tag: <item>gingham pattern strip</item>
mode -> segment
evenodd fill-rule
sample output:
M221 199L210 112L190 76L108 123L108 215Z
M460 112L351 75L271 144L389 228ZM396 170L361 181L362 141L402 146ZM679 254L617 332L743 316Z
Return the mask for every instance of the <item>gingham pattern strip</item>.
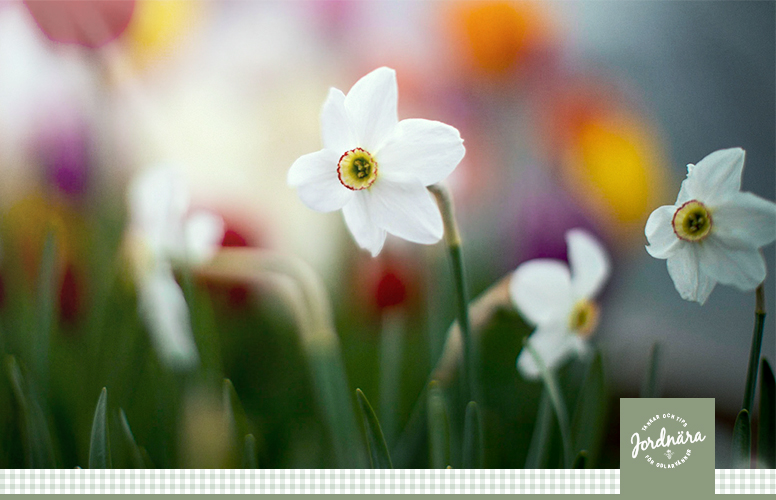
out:
M715 469L715 493L720 494L776 494L776 469Z
M400 493L458 494L465 493L606 493L615 494L619 492L619 470L429 470L413 469L391 470L283 470L67 470L3 470L0 474L0 493L100 493L104 494L127 493L161 493L184 494L215 493L268 493L273 494L330 493L377 494Z
M600 470L417 470L413 469L391 470L283 470L56 470L0 470L0 493L10 494L31 493L96 493L100 494L143 493L195 494L202 493L268 493L272 494L327 493L379 494L396 493L460 494L464 493L503 494L538 493L591 493L618 494L620 473L618 469ZM715 470L715 493L753 493L776 494L776 470Z

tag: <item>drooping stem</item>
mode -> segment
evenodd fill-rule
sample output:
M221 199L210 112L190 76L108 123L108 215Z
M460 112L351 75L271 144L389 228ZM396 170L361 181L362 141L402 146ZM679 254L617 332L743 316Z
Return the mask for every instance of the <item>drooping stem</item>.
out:
M429 191L434 195L441 211L444 227L445 242L448 248L456 290L456 299L458 322L463 342L463 361L461 369L462 379L468 383L470 399L476 401L476 379L477 373L475 349L471 337L471 331L468 312L468 296L464 266L461 240L454 214L452 199L447 189L439 183L428 187Z
M764 321L766 314L764 292L764 284L761 283L756 290L755 322L751 348L743 403L742 408L747 410L751 415L754 400L761 349L764 326Z
M286 278L286 287L279 290L298 324L301 345L310 368L313 381L325 421L331 430L332 440L338 467L343 468L363 467L366 463L357 427L351 394L346 375L337 333L334 326L331 308L326 290L318 274L305 262L290 255L247 248L228 248L220 251L212 261L197 270L200 275L216 279L241 280L257 284L270 278L280 276Z

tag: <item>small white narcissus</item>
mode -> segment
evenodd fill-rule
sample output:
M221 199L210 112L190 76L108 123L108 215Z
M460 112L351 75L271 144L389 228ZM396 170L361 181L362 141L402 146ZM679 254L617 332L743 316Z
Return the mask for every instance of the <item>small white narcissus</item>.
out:
M750 193L740 191L745 152L741 147L714 151L696 165L688 164L686 178L683 182L675 204L660 207L653 211L646 224L645 233L649 243L646 249L654 258L667 259L667 269L682 299L704 303L717 283L732 285L743 291L754 290L766 277L765 261L759 248L776 240L776 204Z
M610 261L607 253L601 244L589 233L581 229L571 229L566 235L570 267L564 262L552 259L537 259L521 264L512 275L509 285L510 296L515 306L524 318L536 328L527 341L549 370L553 370L573 355L584 353L587 349L587 340L597 327L599 311L597 304L593 300L602 289L610 274ZM531 379L539 378L541 372L537 362L525 347L520 353L517 360L517 368L524 377Z
M321 113L321 122L323 149L303 156L295 161L288 172L287 183L296 188L301 200L314 211L327 212L342 209L345 222L359 246L370 251L373 256L379 255L388 232L414 243L429 244L439 241L443 234L443 224L438 207L426 187L445 179L457 166L466 153L458 129L440 122L422 119L398 120L397 108L398 92L395 71L382 66L361 78L346 95L337 89L331 88Z
M212 258L219 247L224 233L224 221L215 214L202 210L190 212L188 192L183 178L175 168L170 166L159 166L140 173L131 183L128 195L130 215L130 238L138 298L139 311L151 334L152 341L162 362L174 369L189 369L197 364L199 357L191 330L187 305L182 291L175 280L172 268L176 265L191 266L201 264Z

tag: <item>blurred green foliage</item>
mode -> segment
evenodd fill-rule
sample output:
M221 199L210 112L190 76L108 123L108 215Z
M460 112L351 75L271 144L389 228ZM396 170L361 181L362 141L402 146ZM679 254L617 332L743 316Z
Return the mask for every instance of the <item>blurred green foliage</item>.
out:
M0 353L5 361L0 381L0 468L89 466L96 445L108 454L98 462L119 467L182 467L212 464L196 454L220 457L214 467L257 466L268 468L336 468L332 437L319 408L310 371L291 316L279 298L263 288L250 291L246 302L233 305L223 291L187 273L178 276L191 310L193 332L202 358L196 372L175 374L160 364L136 308L135 290L122 261L121 246L124 223L122 213L105 208L90 222L94 230L84 243L86 254L78 257L85 263L82 313L73 321L63 321L58 311L57 290L41 289L61 285L62 262L52 257L56 243L51 238L39 255L40 273L57 272L58 280L42 275L30 283L18 245L4 244L2 273L5 298L0 309ZM416 251L412 257L426 261L420 304L414 304L404 316L397 397L394 408L374 407L376 419L391 410L399 432L385 440L395 467L431 467L426 411L426 381L443 347L444 335L455 316L452 283L443 249L439 246ZM500 310L478 335L480 397L476 415L482 430L482 466L490 468L524 468L539 414L542 383L521 379L514 364L529 328L514 311ZM574 426L575 454L586 449L586 467L616 466L616 452L604 449L607 395L599 354L590 359L571 362L556 373ZM379 403L380 313L353 306L347 278L340 284L328 283L351 396L359 386ZM448 464L457 467L478 462L464 453L466 401L457 381L437 388L433 399L444 404L449 420ZM551 421L546 433L541 467L561 467L562 451L557 424ZM473 297L498 278L491 267L473 263L470 269ZM92 429L96 422L109 442L95 444ZM366 434L360 431L356 445L367 456ZM42 349L40 327L50 331L48 349ZM97 399L103 405L95 418ZM99 397L104 386L108 399Z

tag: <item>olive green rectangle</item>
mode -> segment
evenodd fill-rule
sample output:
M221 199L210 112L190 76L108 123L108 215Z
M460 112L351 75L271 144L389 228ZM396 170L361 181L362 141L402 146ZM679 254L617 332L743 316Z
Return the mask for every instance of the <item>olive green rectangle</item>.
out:
M715 400L710 398L620 398L620 493L632 498L653 498L657 495L667 495L672 498L681 495L690 495L694 498L714 494L715 470L715 447L714 420Z

